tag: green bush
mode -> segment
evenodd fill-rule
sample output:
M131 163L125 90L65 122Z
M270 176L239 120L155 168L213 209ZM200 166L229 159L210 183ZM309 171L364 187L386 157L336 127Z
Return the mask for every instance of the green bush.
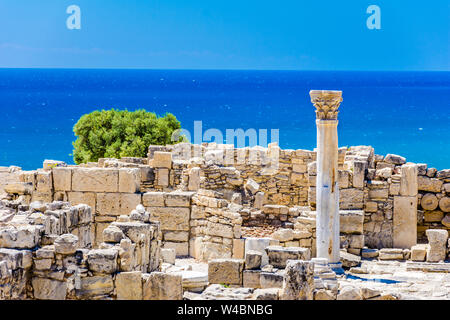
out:
M181 128L180 123L173 114L167 113L162 117L159 117L154 113L143 110L132 111L111 109L109 110L95 111L91 113L83 115L74 126L73 130L77 139L73 142L74 150L73 154L75 163L96 162L100 158L142 157L146 157L149 145L155 144L160 145L172 144L171 136L174 131Z

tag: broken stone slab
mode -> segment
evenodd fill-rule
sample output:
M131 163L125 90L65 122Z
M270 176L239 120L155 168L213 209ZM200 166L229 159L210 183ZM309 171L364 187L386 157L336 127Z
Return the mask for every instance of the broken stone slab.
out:
M344 251L341 251L340 254L340 260L342 264L342 267L347 268L355 267L359 265L361 262L361 257Z
M311 251L309 248L295 247L270 246L265 249L269 258L269 263L277 268L285 268L286 266L287 260L310 260L311 256Z
M406 262L406 270L409 271L416 271L429 272L446 273L450 273L450 263L446 263L444 262L440 263L418 262Z
M283 241L281 242L292 241L294 238L294 233L292 229L279 229L272 234L272 238L276 240Z
M260 284L261 288L280 288L280 290L283 286L284 273L282 272L275 272L277 273L269 272L261 272L260 275Z
M397 165L401 165L406 163L406 159L403 157L398 155L392 154L387 154L384 159L385 162Z
M413 261L417 261L421 262L425 261L428 248L428 245L426 244L418 244L412 247L411 248L411 260Z
M8 225L5 227L0 227L0 247L7 248L27 249L31 249L37 246L40 240L40 236L43 231L44 227L41 225L26 225L16 226Z
M271 238L256 238L248 237L250 238L245 238L245 252L252 250L259 252L262 254L261 264L261 268L269 263L269 258L266 251L265 250L270 244L272 240Z
M87 259L89 270L98 273L111 274L117 271L118 265L117 263L118 251L117 249L111 249L98 249L90 250L87 255Z
M280 289L276 288L265 288L263 289L257 289L254 291L252 299L255 300L278 300L279 294Z
M111 225L104 229L102 233L103 239L104 242L115 243L120 243L121 240L125 238L125 236L121 229L116 226L112 225Z
M182 279L182 284L183 290L193 292L202 292L208 284L208 274L203 272L188 270L181 270L183 271L179 271L172 273L177 275L181 275Z
M427 262L437 262L445 260L447 251L447 246L448 232L447 230L433 229L427 229L426 232L429 244L427 251Z
M314 263L310 261L296 260L289 260L286 265L286 268L284 273L283 286L280 295L280 300L313 300L314 284Z
M259 184L252 179L250 177L245 184L244 186L252 195L256 194L259 190Z
M77 248L78 242L78 237L72 234L63 234L55 239L54 244L55 251L57 254L61 254L66 255L74 254Z
M362 300L363 298L361 294L361 290L358 288L351 286L344 286L339 292L337 296L337 300Z
M176 253L175 249L171 248L161 248L160 253L162 259L164 263L168 263L174 265L176 260Z

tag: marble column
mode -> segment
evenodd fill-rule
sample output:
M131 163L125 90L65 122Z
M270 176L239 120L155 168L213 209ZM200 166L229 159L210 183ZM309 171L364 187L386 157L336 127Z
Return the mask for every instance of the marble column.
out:
M338 163L338 141L337 128L338 122L337 118L339 105L342 101L342 91L310 90L311 101L316 109L317 143L317 164L316 201L317 214L316 227L316 250L318 258L327 258L330 264L333 269L340 270L340 247L339 206Z

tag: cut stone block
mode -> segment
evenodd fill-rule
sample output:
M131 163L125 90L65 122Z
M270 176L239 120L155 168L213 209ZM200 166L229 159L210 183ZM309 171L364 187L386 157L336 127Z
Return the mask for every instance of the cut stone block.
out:
M73 170L72 177L72 191L95 192L118 192L119 183L119 174L117 169L107 168L77 168Z
M72 168L62 167L57 167L52 169L53 173L53 180L54 190L57 191L71 191L72 175Z
M261 286L260 279L260 275L261 271L259 270L244 270L243 273L243 287L246 288L260 288Z
M277 268L285 268L286 266L287 260L310 260L311 256L311 251L309 248L293 247L270 246L266 248L269 259L269 264Z
M116 275L115 283L117 298L119 300L142 300L143 296L143 288L141 278L143 273L139 271L132 271L130 272L121 272Z
M160 272L151 272L153 273L143 275L144 282L143 287L143 300L182 300L183 296L182 276L178 274L171 274Z
M245 255L245 268L246 270L259 269L261 266L262 255L260 252L251 250L249 251L247 251Z
M128 193L135 193L140 191L141 175L141 170L138 168L120 168L119 171L119 192Z
M146 192L148 193L144 193L142 198L143 204L146 207L163 207L165 206L164 199L164 193L162 192Z
M156 151L153 156L152 165L155 168L164 168L171 169L172 167L172 154L173 153L169 152Z
M360 210L339 210L340 220L340 232L348 234L362 234L363 232L364 215L364 211Z
M240 259L213 259L208 262L208 278L210 284L221 284L238 285L242 285L242 275L244 264L244 260Z
M417 197L402 197L398 196L394 198L393 225L393 246L396 248L410 248L417 243Z

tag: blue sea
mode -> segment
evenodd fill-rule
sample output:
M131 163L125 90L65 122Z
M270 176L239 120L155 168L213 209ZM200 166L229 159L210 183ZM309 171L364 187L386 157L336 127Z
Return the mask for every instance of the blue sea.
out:
M194 121L202 121L203 132L211 128L220 129L225 135L226 129L279 129L279 144L283 148L312 150L316 144L315 112L309 97L309 89L343 90L343 101L340 108L338 129L340 146L371 145L377 154L395 153L406 157L408 161L426 163L438 169L450 168L450 72L332 72L298 71L218 71L182 70L121 70L89 69L0 69L0 166L18 165L27 170L41 167L44 159L62 160L72 164L72 143L75 139L72 129L79 117L94 110L115 108L132 110L143 108L161 115L167 112L173 113L180 121L183 127L193 133Z

